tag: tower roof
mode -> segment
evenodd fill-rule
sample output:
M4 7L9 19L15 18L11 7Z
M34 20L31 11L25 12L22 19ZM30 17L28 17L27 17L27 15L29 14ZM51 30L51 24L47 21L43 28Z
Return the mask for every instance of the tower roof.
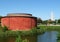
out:
M32 14L24 13L11 13L7 14L7 16L32 16Z

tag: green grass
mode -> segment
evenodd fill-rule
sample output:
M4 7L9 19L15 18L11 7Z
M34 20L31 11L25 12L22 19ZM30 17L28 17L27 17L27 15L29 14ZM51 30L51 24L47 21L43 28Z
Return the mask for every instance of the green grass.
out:
M45 30L46 31L60 31L60 26L39 26L40 28L41 30L41 28Z
M60 32L60 26L37 26L37 28L34 28L28 31L12 31L5 28L7 27L4 27L4 28L0 26L0 39L10 37L8 36L15 37L16 37L20 35L21 36L27 36L27 35L31 36L36 35L40 35L46 32L47 31L56 31ZM60 37L59 39L60 36L58 36L59 40L57 41L60 41ZM2 30L2 28L3 28L3 29ZM18 39L18 38L17 37L17 39Z

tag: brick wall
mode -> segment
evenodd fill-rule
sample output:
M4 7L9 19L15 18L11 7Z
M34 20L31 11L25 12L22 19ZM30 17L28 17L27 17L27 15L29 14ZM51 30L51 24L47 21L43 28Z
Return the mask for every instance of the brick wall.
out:
M7 29L14 30L28 30L32 28L37 26L36 21L37 23L36 18L28 17L20 17L16 16L18 17L13 16L11 17L5 17L1 19L2 25L3 26L7 26L9 28Z

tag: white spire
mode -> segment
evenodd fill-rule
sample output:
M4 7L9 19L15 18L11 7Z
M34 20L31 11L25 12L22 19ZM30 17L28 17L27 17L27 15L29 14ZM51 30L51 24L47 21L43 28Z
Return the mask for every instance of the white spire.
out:
M51 20L54 21L54 13L55 12L51 11Z

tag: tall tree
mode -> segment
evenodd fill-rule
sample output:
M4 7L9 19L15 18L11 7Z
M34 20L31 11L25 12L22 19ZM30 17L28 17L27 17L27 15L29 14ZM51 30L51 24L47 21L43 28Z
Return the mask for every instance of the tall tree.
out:
M42 19L41 18L37 18L37 24L38 24L42 23Z
M1 25L1 20L2 16L0 16L0 27Z
M60 19L58 19L58 23L60 24Z

